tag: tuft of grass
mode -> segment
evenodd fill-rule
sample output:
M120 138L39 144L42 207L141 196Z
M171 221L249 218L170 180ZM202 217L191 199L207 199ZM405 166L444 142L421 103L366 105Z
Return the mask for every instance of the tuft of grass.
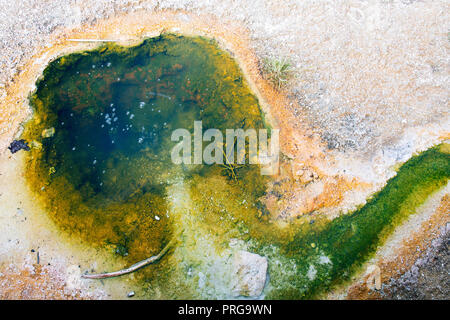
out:
M292 79L294 72L291 62L285 58L275 58L265 58L263 61L263 71L265 76L277 89L281 89Z

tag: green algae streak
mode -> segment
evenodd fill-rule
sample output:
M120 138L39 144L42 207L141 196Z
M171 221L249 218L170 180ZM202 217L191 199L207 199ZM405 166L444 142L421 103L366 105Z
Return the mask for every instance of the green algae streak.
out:
M268 257L270 281L264 292L266 298L283 298L296 299L316 297L337 283L348 278L375 250L392 230L417 208L432 193L447 183L450 170L448 146L435 147L413 158L403 165L382 191L376 194L362 208L331 221L324 218L311 225L301 218L291 222L289 227L282 227L269 221L259 200L265 193L268 178L261 176L257 167L245 166L237 170L236 181L223 167L200 165L176 166L170 161L170 151L175 143L170 141L170 133L179 127L192 131L194 120L203 120L203 128L266 128L256 97L251 92L236 62L210 39L163 35L130 48L108 45L92 51L73 54L56 59L45 70L31 99L35 114L25 127L24 138L31 141L32 150L27 154L26 178L37 199L47 210L49 215L66 234L99 248L108 248L129 265L156 253L173 237L179 239L178 246L157 264L134 273L149 298L230 298L229 279L226 274L234 251L230 249L230 238L240 241L237 248L253 251ZM41 132L54 127L54 135L44 138Z
M313 298L338 283L348 279L359 266L370 257L392 231L421 205L427 198L431 194L447 184L450 176L450 155L445 151L449 146L444 144L426 151L403 164L394 178L390 179L385 187L368 200L366 205L352 213L343 215L318 228L312 227L307 227L296 235L294 240L280 250L285 257L294 262L295 266L288 275L271 273L274 282L280 281L289 285L279 285L268 293L268 298L298 299L307 298ZM268 250L261 246L260 252Z

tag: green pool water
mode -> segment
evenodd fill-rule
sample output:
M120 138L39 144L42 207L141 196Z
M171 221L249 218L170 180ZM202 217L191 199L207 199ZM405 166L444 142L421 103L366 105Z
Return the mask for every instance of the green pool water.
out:
M62 232L102 250L106 249L127 265L146 258L160 251L171 238L178 239L176 247L158 263L134 273L136 280L142 288L141 298L229 298L229 286L230 240L238 240L237 248L259 253L268 257L270 280L263 295L270 298L305 298L314 297L350 275L366 259L394 228L432 193L447 183L450 170L448 153L436 147L408 161L380 192L372 197L364 207L332 221L323 219L311 225L299 219L282 228L269 222L263 214L260 199L265 193L269 177L262 176L258 167L249 165L236 169L236 180L232 177L229 170L217 165L173 165L169 154L175 143L170 140L173 129L185 128L192 132L194 120L202 120L204 129L249 128L259 129L267 127L255 96L250 90L236 62L213 41L204 38L165 35L147 40L134 47L107 45L91 51L71 54L54 60L45 70L30 101L34 111L33 117L26 125L23 136L34 147L27 154L26 178L36 197Z
M252 204L250 215L257 215L256 203L264 191L265 179L254 165L235 169L236 179L230 175L230 170L218 165L173 165L169 155L175 143L170 140L173 129L184 128L193 133L194 120L201 120L204 131L211 127L222 130L229 128L265 128L265 124L256 97L252 94L235 61L213 41L202 38L191 38L171 35L144 40L140 45L132 47L108 45L89 52L75 53L57 59L50 63L37 83L37 89L30 99L35 115L27 124L24 136L34 146L27 159L29 168L26 173L28 182L58 226L73 237L78 237L94 246L109 249L131 264L159 251L173 236L174 228L180 238L182 216L176 216L172 209L174 200L169 203L168 194L175 184L183 183L183 192L191 193L195 197L196 189L191 182L205 179L216 179L218 184L209 185L208 191L214 192L228 186L239 198L244 197ZM143 281L161 281L168 272L148 268L139 274ZM211 222L220 225L220 213L211 214ZM171 268L162 263L156 268Z

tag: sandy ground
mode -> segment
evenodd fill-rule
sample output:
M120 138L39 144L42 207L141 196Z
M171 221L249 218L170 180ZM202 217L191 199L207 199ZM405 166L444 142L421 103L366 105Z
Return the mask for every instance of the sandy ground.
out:
M71 42L70 38L117 39L122 44L132 44L161 32L171 32L212 37L235 56L272 122L281 129L281 145L283 153L289 158L276 181L281 182L284 199L272 207L274 219L287 219L304 214L326 214L334 217L340 210L350 210L363 203L369 194L381 188L387 180L395 174L394 166L406 160L413 154L449 138L450 127L448 114L449 70L449 4L445 1L423 2L394 2L324 1L311 2L285 1L281 7L277 1L87 1L19 1L14 3L0 0L0 85L1 219L5 221L2 225L0 253L0 288L15 288L12 282L33 276L54 279L53 288L68 288L61 297L123 297L130 288L125 285L119 293L110 288L92 287L85 283L70 284L77 265L83 261L86 269L98 253L65 239L33 204L20 173L21 156L11 156L6 148L14 137L20 134L20 125L31 113L27 98L44 67L58 55L94 47L98 44ZM290 58L297 75L282 92L275 91L261 75L260 60L268 56ZM36 246L46 249L50 265L35 268ZM16 290L2 291L4 297L11 297ZM406 229L398 237L406 239L410 232ZM40 262L46 260L46 253L40 251ZM27 221L17 212L27 212ZM25 275L14 278L7 273Z

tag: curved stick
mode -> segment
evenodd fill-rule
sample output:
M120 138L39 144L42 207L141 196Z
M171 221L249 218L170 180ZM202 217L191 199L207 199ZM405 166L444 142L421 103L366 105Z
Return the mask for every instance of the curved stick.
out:
M127 268L117 271L108 273L92 274L86 274L82 275L82 278L89 279L101 279L115 277L131 273L137 270L158 260L167 253L167 252L172 244L173 244L174 240L172 239L162 250L158 255L154 256L151 257L141 261Z

